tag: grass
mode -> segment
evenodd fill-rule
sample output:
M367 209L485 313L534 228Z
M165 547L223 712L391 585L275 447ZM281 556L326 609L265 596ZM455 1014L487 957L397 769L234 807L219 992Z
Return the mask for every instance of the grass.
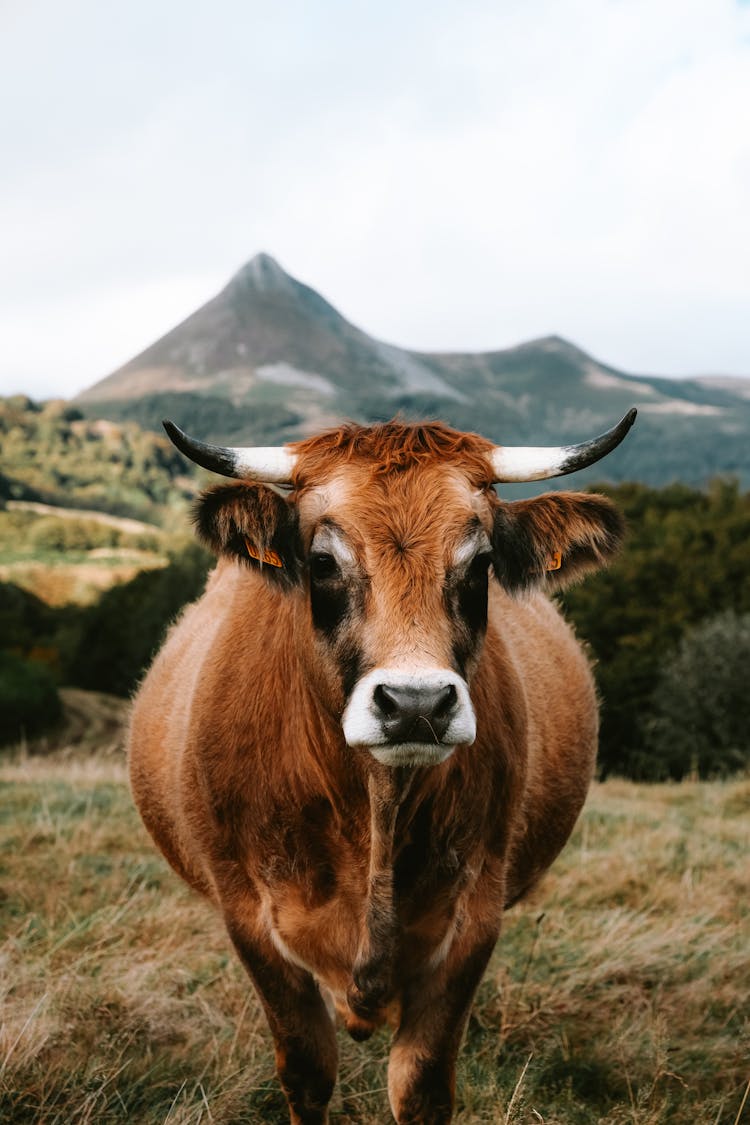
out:
M129 581L143 570L166 566L169 560L165 552L167 540L159 528L136 521L84 510L56 509L46 505L11 501L9 510L0 509L0 582L8 582L23 588L51 606L89 605L113 585Z
M137 558L118 556L113 551L112 555L101 557L93 553L83 556L67 553L55 560L43 558L20 560L6 564L0 563L0 582L7 582L22 588L52 607L72 605L86 606L94 603L103 593L115 585L129 582L141 572L166 566L169 561L167 557L144 552Z
M513 909L477 998L460 1061L456 1122L565 1125L735 1125L750 1119L750 1098L740 1107L750 1079L750 863L750 780L645 787L618 781L596 786L568 848L532 901ZM121 756L67 752L42 758L18 756L0 767L0 1121L11 1123L158 1123L168 1125L287 1123L285 1105L274 1080L270 1038L258 1005L212 910L183 887L152 847L131 804ZM368 1125L389 1121L384 1076L389 1037L384 1033L362 1046L342 1035L340 1081L333 1105L332 1122Z

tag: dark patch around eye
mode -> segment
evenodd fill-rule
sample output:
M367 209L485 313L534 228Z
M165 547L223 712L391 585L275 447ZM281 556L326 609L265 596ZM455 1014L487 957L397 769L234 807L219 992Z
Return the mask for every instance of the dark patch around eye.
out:
M353 639L349 638L341 645L338 653L339 663L342 675L342 685L345 699L348 700L356 684L363 674L362 659L361 652Z
M458 613L471 634L480 637L486 628L488 607L488 571L486 566L481 573L475 576L472 580L461 583L458 592Z
M325 553L317 553L310 556L310 568L311 578L315 581L322 581L335 577L338 571L338 565L335 559L331 554Z
M466 675L468 663L475 654L486 630L488 609L488 573L491 560L490 554L484 552L476 555L464 572L451 578L446 588L446 604L454 625L453 655L457 669L462 676Z
M332 641L335 638L342 624L349 615L350 599L346 584L340 576L326 579L315 579L311 572L310 587L311 610L314 627Z
M333 557L320 554L309 559L311 612L314 628L326 639L339 669L344 699L348 700L356 684L363 674L362 654L356 635L355 622L362 617L364 606L364 590L359 582L345 579Z

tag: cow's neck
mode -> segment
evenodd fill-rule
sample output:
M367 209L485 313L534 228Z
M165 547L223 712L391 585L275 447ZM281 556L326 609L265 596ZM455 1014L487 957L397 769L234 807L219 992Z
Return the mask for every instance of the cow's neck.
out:
M368 771L368 792L370 807L370 857L368 877L367 903L363 931L353 971L353 981L348 993L348 1003L356 1014L365 1019L375 1018L390 996L392 983L391 979L397 944L397 911L394 899L394 861L396 825L399 811L411 788L414 778L415 770L390 768L373 761Z

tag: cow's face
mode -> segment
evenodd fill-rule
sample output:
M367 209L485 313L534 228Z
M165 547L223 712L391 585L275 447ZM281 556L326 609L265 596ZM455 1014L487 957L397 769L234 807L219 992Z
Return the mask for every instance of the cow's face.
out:
M442 761L459 744L474 742L476 725L467 683L476 665L486 626L492 523L490 501L456 469L432 466L374 475L368 466L350 465L327 480L302 492L298 501L299 527L306 565L306 580L317 665L326 668L329 684L334 685L347 744L367 749L386 764L424 764Z
M317 694L340 722L346 742L390 766L441 763L458 745L472 743L477 729L469 685L479 662L487 624L489 582L497 580L512 594L537 584L561 584L573 574L602 563L615 548L621 533L620 518L604 498L563 492L512 504L500 502L490 485L491 469L478 449L474 456L406 458L389 468L368 457L314 459L308 470L302 456L295 491L288 499L260 484L224 485L205 494L197 510L198 534L218 552L232 554L261 571L264 577L297 598L306 626L303 659Z

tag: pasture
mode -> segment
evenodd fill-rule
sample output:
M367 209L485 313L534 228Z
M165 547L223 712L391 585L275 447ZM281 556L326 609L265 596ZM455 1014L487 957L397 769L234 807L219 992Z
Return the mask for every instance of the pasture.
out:
M533 900L513 909L477 999L459 1062L457 1123L519 1125L738 1125L750 1117L750 780L645 786L618 780L595 786L571 841ZM287 1123L285 1104L275 1080L269 1035L257 1002L211 908L190 893L155 852L131 804L121 750L94 752L83 743L74 750L60 747L46 757L6 756L0 770L0 1121L12 1123L185 1125ZM375 1125L390 1120L385 1089L386 1032L360 1046L340 1034L340 1078L331 1113L335 1125Z

